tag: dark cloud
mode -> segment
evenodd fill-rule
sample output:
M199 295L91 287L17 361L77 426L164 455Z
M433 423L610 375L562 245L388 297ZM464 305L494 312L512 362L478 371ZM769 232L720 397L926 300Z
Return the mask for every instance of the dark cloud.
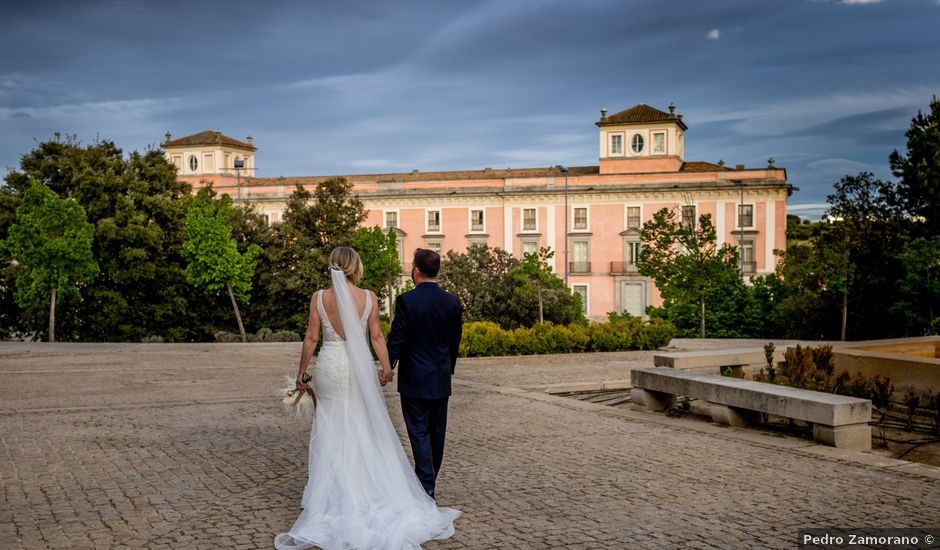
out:
M635 1L471 0L456 2L358 0L309 2L283 0L269 3L118 0L92 3L35 0L6 10L0 24L0 49L17 54L0 57L0 107L12 117L29 112L42 127L10 129L0 144L0 165L13 165L34 143L37 131L107 136L129 150L159 142L166 130L178 135L218 128L235 137L252 134L259 149L259 175L295 175L395 169L458 169L484 166L597 163L597 109L621 110L641 101L662 108L675 101L690 127L686 145L688 159L760 164L772 155L801 189L792 203L821 203L839 167L871 166L887 175L887 155L902 144L906 122L940 87L940 39L933 28L940 9L934 2L892 2L863 6L788 0ZM711 29L720 29L720 40L706 38Z

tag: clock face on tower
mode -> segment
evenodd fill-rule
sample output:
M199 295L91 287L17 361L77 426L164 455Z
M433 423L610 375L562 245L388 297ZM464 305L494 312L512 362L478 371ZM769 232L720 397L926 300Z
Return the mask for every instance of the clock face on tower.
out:
M196 156L192 154L189 158L189 165L190 169L192 172L196 172L198 168L198 160Z
M645 145L643 136L639 134L635 134L632 139L632 149L634 153L641 153L643 150Z

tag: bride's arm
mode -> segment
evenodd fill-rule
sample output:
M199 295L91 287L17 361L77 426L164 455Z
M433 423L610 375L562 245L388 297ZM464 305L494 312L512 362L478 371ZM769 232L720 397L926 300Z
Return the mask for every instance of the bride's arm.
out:
M318 315L316 301L317 297L317 293L313 293L311 300L308 327L302 345L302 351L297 379L297 387L303 391L307 387L302 381L302 377L306 370L316 348L320 330L320 320Z
M377 306L372 308L368 321L368 326L372 348L373 348L382 368L382 379L388 381L391 377L391 372L389 357L385 339L381 329L379 310ZM376 296L373 292L371 297L374 304L378 304Z

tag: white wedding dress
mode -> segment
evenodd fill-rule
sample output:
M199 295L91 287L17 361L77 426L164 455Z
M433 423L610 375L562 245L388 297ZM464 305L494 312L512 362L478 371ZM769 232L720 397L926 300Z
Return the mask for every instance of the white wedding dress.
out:
M314 378L318 402L309 447L309 476L301 501L302 511L290 530L275 537L275 547L281 550L294 550L315 547L328 550L420 549L420 544L429 540L450 538L454 532L453 522L460 514L458 510L437 507L435 501L425 493L409 462L390 419L366 337L366 325L372 305L368 292L364 312L358 316L346 278L341 271L331 270L334 291L346 340L342 339L331 325L322 305L322 291L316 299L322 327L323 345L317 358Z

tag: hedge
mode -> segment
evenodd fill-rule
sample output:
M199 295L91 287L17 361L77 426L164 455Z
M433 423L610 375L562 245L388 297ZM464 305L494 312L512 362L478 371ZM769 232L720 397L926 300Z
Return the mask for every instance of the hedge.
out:
M656 318L646 323L637 317L606 323L556 325L547 322L530 327L521 327L514 330L506 330L491 322L477 322L465 323L459 352L461 357L484 357L491 356L589 352L600 352L655 349L667 345L675 334L675 326Z

